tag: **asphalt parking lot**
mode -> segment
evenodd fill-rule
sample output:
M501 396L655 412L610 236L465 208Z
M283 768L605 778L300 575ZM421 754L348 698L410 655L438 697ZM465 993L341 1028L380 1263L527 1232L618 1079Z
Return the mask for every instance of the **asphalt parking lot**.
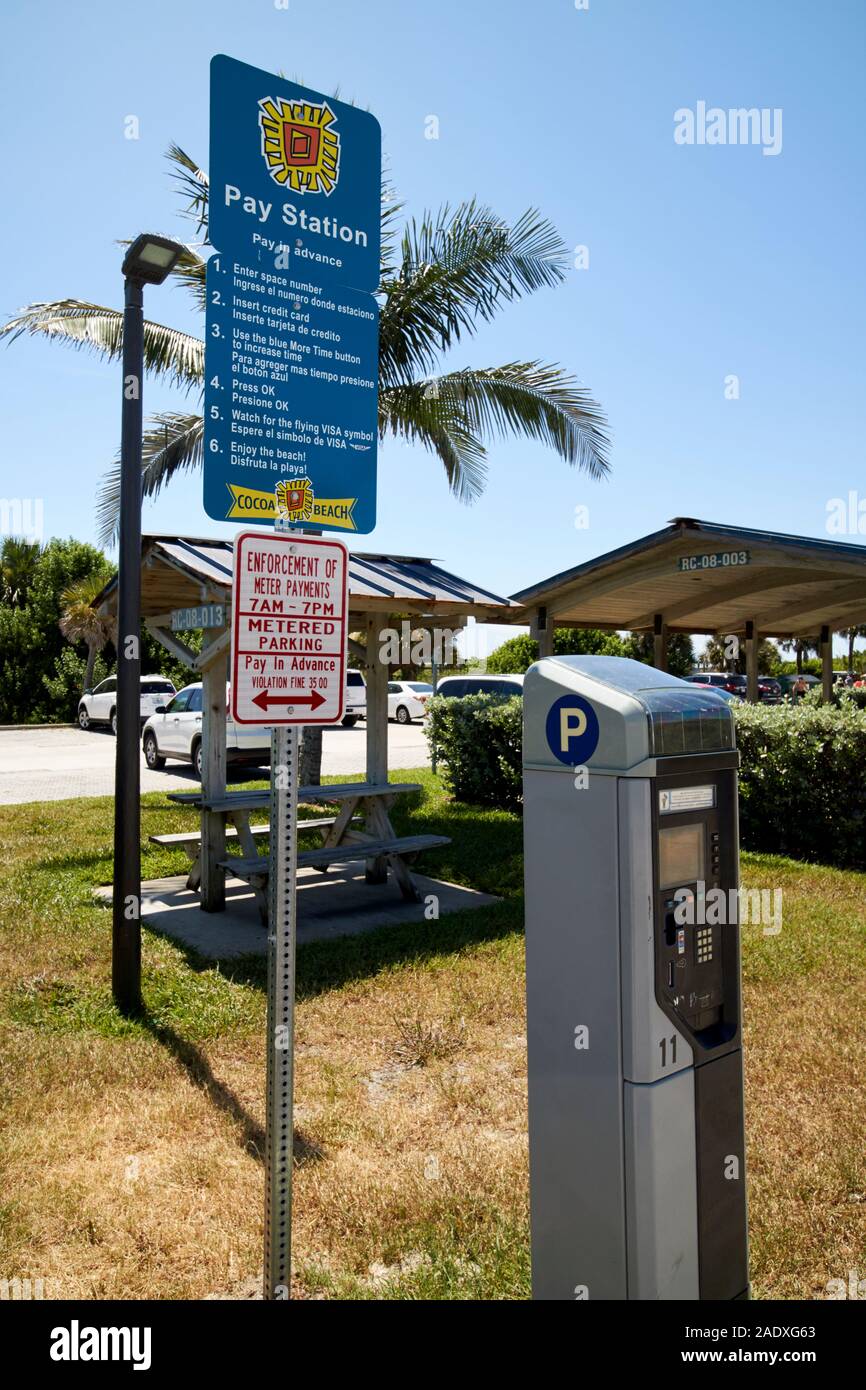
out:
M76 727L59 726L55 728L20 728L0 730L0 805L114 794L115 739L108 731L96 730L84 732ZM323 775L345 775L363 773L365 765L366 726L363 722L351 729L325 729L323 740ZM421 723L405 726L389 724L389 766L393 768L427 766L430 757ZM163 771L150 771L141 759L141 788L143 792L193 788L198 784L188 765L169 761ZM245 775L261 777L261 773L237 770L236 779L241 781Z

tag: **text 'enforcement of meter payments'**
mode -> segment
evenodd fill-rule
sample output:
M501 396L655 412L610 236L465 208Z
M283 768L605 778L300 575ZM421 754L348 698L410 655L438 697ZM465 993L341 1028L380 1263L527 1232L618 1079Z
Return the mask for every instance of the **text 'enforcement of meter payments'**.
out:
M241 532L235 538L231 675L231 715L239 724L278 725L328 724L341 721L344 712L346 655L348 554L341 541L279 533Z
M218 252L207 265L204 464L204 507L213 519L271 524L279 517L290 525L368 533L375 527L378 424L378 305L373 295L379 283L381 164L381 131L372 114L221 55L212 59L209 239Z

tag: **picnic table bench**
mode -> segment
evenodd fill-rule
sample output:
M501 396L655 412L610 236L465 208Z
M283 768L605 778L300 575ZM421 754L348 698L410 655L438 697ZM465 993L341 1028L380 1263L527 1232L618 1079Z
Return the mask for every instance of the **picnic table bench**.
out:
M298 867L313 867L325 874L332 864L364 858L367 862L367 881L382 882L390 868L405 899L418 902L420 895L409 868L421 851L450 843L448 837L433 835L396 836L387 809L397 795L420 790L419 784L354 782L299 787L298 804L343 803L337 815L298 821L298 834L314 829L322 834L322 842L317 848L298 851ZM251 884L263 922L267 922L268 904L269 859L257 853L255 840L269 834L269 825L250 825L250 814L270 808L270 789L228 791L208 798L201 793L168 793L169 800L222 816L227 820L226 836L240 842L242 854L219 862L225 872ZM150 837L157 843L183 845L192 862L187 886L196 890L200 882L200 833ZM363 816L363 829L357 824Z
M200 884L201 872L200 853L202 836L200 830L165 834L156 834L149 836L150 842L168 848L183 848L191 862L191 866L186 885L189 889L197 890ZM306 831L333 826L336 817L307 819L299 824L299 829ZM270 835L270 823L248 825L248 834L253 842ZM225 831L226 839L237 840L240 834L236 825L227 825Z

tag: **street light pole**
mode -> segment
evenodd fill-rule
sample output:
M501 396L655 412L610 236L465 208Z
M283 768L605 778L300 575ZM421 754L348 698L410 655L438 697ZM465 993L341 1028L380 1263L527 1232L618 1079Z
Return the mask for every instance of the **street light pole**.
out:
M115 804L112 945L112 991L117 1006L124 1014L136 1013L141 1007L140 761L140 693L142 433L142 381L144 366L143 284L162 283L183 253L183 247L160 237L140 236L132 243L123 263L125 291L122 358L123 382L118 591Z
M140 605L141 495L143 338L143 281L130 275L126 278L123 332L123 401L122 410L117 652L118 657L112 953L112 988L116 1004L123 1013L133 1013L141 1007L140 862L140 765L138 748L140 721Z

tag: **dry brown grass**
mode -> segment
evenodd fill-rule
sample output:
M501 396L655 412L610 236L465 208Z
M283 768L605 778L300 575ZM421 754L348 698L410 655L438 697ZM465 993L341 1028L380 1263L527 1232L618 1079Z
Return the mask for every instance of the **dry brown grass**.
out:
M148 1023L132 1027L116 1019L107 1000L108 918L86 898L94 863L47 872L63 822L44 808L15 837L19 865L1 900L8 991L0 1053L3 1136L0 1278L45 1278L48 1296L99 1298L242 1296L261 1267L264 1000L259 973L195 968L169 943L146 937ZM334 942L302 956L297 1022L294 1248L298 1297L525 1297L528 1291L526 1098L522 945L517 902L463 920L433 923L402 937L395 928L352 948ZM786 927L777 939L749 930L745 947L746 1074L753 1285L757 1296L820 1298L828 1280L866 1269L866 1117L864 1111L866 952L862 876L754 860L746 866L751 884L784 883ZM93 807L82 812L81 837L93 837ZM361 952L350 966L340 953Z
M262 1191L259 1129L264 1119L262 1088L264 1052L260 1035L198 1047L198 1064L220 1082L208 1088L157 1041L40 1035L19 1027L7 1031L0 1080L7 1098L4 1189L10 1221L4 1267L47 1280L49 1295L68 1297L199 1297L240 1284L256 1271L260 1260ZM438 1005L450 1009L450 971L418 975L412 988L400 975L302 1003L297 1014L295 1228L295 1265L376 1286L377 1270L405 1260L407 1231L426 1241L426 1226L447 1212L470 1227L495 1212L520 1226L525 1218L525 1049L512 979L501 978L501 1005L470 1010L455 1053L451 1023L435 1014ZM423 1067L394 1059L406 1035L395 1026L396 1010L407 1008L407 993L427 1010L418 1036L427 1050ZM488 987L512 970L510 961L477 961ZM315 1275L300 1289L313 1292L321 1282Z

